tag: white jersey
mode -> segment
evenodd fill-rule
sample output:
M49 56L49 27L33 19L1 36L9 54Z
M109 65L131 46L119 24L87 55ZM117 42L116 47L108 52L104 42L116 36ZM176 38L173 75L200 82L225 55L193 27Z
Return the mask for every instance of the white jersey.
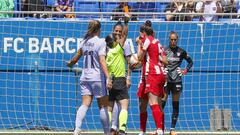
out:
M100 81L105 80L105 76L99 61L99 56L106 56L106 44L104 40L99 38L98 35L87 40L83 40L80 45L80 49L82 50L84 60L83 61L83 67L82 74L80 80L83 81Z

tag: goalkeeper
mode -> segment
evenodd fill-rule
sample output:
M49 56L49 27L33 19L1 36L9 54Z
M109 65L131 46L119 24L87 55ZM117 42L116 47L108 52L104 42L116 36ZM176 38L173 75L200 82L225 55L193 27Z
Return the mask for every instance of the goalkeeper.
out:
M119 102L121 107L121 110L119 116L119 134L121 135L125 135L128 116L128 111L129 99L128 88L130 85L130 76L131 70L128 71L128 75L129 76L125 77L125 62L123 46L127 38L128 32L128 26L129 16L125 14L124 20L124 24L123 26L121 22L117 22L114 26L113 29L113 33L109 35L105 38L105 40L107 44L107 56L106 60L108 68L109 71L112 77L113 83L112 88L109 92L109 115L111 120L113 105L114 107L114 102Z
M191 58L184 49L181 48L177 46L178 39L178 35L175 31L171 31L169 35L169 46L166 50L168 62L168 64L165 69L165 70L167 73L167 81L165 85L165 93L163 98L162 99L162 109L164 109L166 102L167 98L171 91L172 95L172 105L173 109L171 121L170 135L177 135L177 133L175 131L175 127L178 119L179 111L179 103L180 95L182 91L182 76L186 74L192 66L193 64L193 62ZM183 60L184 58L188 63L187 67L183 70L180 69L181 64Z

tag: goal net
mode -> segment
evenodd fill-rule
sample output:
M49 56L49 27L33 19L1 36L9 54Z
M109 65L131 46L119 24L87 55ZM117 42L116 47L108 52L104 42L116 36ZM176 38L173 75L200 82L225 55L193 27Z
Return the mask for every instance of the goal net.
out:
M22 18L2 19L0 22L0 123L0 130L14 131L19 130L37 130L66 132L74 130L76 111L81 104L81 96L79 84L79 78L81 74L82 58L73 69L66 68L66 61L70 60L75 54L87 28L88 23L90 19L85 16L84 18L68 19L28 19ZM207 23L195 21L187 22L167 22L151 18L156 36L164 46L168 46L169 42L168 36L170 31L176 31L179 36L178 45L187 51L193 60L194 64L190 71L183 78L183 91L180 100L180 111L176 129L180 132L188 134L206 132L213 133L239 133L240 129L240 39L240 31L239 20L227 19L223 21ZM139 127L139 118L138 99L136 95L138 85L140 77L140 70L134 70L132 77L132 85L129 90L130 97L129 114L127 126L127 131L134 132L138 131ZM99 112L95 98L92 104L88 111L82 127L83 131L90 132L102 132L101 123L99 119ZM137 47L135 40L139 33L140 26L149 18L130 22L127 43ZM111 33L116 21L108 20L101 18L101 36L102 38ZM172 110L172 101L170 95L164 110L166 130L170 129ZM156 128L149 108L148 109L147 131L152 131ZM182 69L187 65L183 62ZM78 13L80 17L83 14ZM101 16L101 12L97 15Z

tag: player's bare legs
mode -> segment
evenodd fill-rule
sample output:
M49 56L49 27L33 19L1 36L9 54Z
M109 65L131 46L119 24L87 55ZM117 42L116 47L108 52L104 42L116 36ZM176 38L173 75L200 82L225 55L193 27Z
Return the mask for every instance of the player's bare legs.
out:
M148 99L140 98L139 99L139 103L140 117L140 131L139 135L145 135L146 133L146 124L148 116L147 111Z

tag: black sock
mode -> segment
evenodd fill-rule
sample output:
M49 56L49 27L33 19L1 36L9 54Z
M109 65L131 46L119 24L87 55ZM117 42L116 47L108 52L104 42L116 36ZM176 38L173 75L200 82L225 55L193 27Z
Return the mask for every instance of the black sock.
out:
M171 128L173 128L174 129L176 125L178 119L179 111L179 101L173 101L172 104L173 108L172 119L171 124Z

